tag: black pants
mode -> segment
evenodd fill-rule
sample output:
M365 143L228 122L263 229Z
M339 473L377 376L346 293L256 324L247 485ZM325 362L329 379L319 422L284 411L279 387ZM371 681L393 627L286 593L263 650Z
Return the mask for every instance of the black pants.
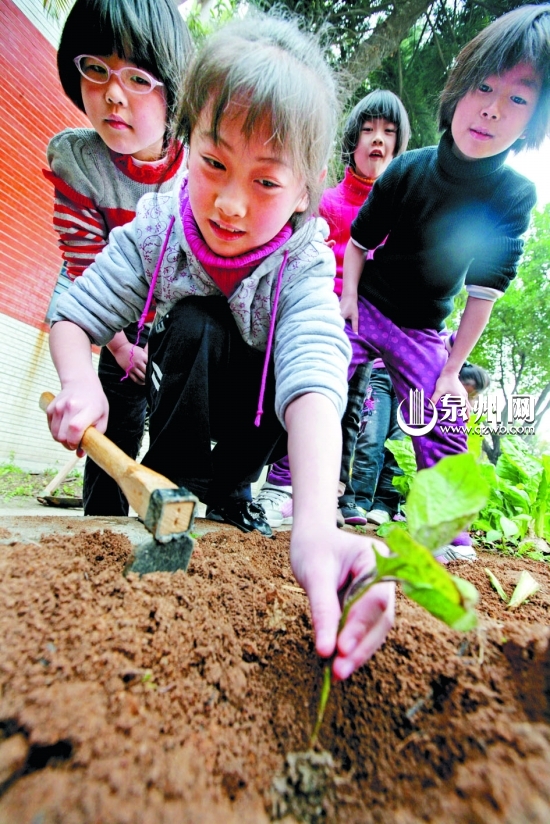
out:
M286 453L286 436L274 410L275 383L272 363L269 370L263 406L265 410L259 428L254 425L265 354L245 345L224 297L189 297L177 303L165 317L156 322L150 335L147 382L150 411L150 448L143 463L193 492L206 504L212 506L224 504L230 497L242 497L242 488L258 479L264 465Z
M109 416L106 436L134 460L138 456L142 441L147 408L146 390L145 386L137 384L129 377L121 382L124 372L106 347L101 350L99 362L98 375L109 404ZM116 482L88 457L84 473L83 494L84 514L91 516L128 516L129 507L126 499ZM124 331L131 342L135 342L137 331L137 324L133 324ZM139 346L146 346L149 329L144 328L140 337Z
M340 481L345 484L345 493L339 499L339 506L355 506L355 497L351 477L351 468L361 422L361 415L367 392L373 363L369 362L358 365L348 385L348 400L345 413L342 419L342 433L343 437L342 458Z

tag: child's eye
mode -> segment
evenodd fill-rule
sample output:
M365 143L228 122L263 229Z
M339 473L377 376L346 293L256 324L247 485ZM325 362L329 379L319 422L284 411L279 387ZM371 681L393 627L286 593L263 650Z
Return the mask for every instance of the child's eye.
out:
M492 91L491 87L487 84L486 83L482 83L478 87L481 92L488 92Z
M130 78L131 83L139 86L150 87L151 83L149 79L141 75L136 74L132 74Z
M515 103L521 105L527 105L527 101L523 98L519 96L515 95L511 97L511 100Z
M217 169L224 170L225 168L222 163L215 159L210 157L204 156L202 156L202 158L206 164L212 168Z
M96 79L100 79L102 80L108 76L108 73L105 66L99 64L93 63L87 63L84 67L84 73L89 76L93 76L95 80Z
M277 188L280 186L274 182L270 180L266 179L259 179L258 181L263 187L268 188Z

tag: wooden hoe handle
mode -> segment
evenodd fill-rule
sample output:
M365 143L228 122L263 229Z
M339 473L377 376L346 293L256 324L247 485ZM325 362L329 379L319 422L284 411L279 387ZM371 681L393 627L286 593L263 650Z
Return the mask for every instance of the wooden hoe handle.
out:
M95 427L91 426L84 433L80 445L95 463L99 465L109 476L115 480L124 493L129 503L141 519L145 519L148 511L151 494L158 489L178 489L177 485L172 482L164 476L138 463L125 454L122 450L106 437L97 431ZM44 412L55 398L51 392L43 392L40 398L40 407Z

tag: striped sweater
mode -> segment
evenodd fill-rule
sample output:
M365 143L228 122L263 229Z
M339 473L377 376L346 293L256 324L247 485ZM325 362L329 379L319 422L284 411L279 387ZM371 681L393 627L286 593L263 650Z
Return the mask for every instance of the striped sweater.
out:
M173 152L162 162L138 164L131 156L113 153L93 129L66 129L53 137L48 146L47 157L50 170L44 170L44 176L55 185L54 216L53 220L63 258L67 265L67 273L72 280L81 275L107 243L109 234L114 227L124 225L134 218L138 201L145 193L172 190L176 173L181 168L184 152L174 160Z

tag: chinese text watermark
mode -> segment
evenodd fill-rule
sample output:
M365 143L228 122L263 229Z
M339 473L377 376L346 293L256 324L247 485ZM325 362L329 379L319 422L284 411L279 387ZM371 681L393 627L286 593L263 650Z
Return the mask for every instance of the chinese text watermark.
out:
M417 437L427 434L433 430L439 422L441 433L458 433L463 431L469 434L487 435L491 434L506 435L535 435L535 412L536 398L532 395L514 394L509 397L507 422L503 423L503 415L506 405L505 396L495 393L479 396L471 402L471 415L464 396L446 394L440 398L439 408L429 399L425 398L423 389L414 389L409 392L407 421L403 415L408 403L403 400L398 407L397 416L399 427L407 434Z

